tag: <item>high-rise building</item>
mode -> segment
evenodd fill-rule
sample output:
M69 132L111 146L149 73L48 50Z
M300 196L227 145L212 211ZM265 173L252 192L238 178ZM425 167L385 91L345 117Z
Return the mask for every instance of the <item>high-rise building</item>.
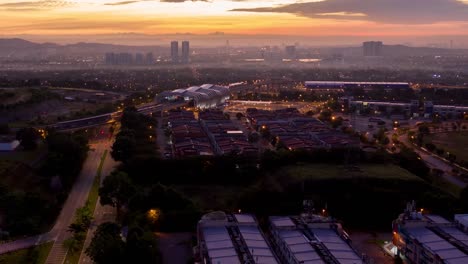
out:
M177 63L179 62L178 45L178 41L172 41L171 44L171 59L173 63Z
M363 55L366 56L382 56L383 43L380 41L368 41L363 43Z
M144 64L144 55L141 53L136 53L135 58L135 64L140 65Z
M147 65L151 65L154 64L154 58L153 53L150 52L146 54L146 57L145 62Z
M108 65L112 65L116 64L116 58L115 53L109 52L111 53L106 53L105 56L105 63Z
M289 59L296 59L296 46L294 45L290 45L285 47L286 57Z
M189 45L189 41L183 41L182 44L182 51L181 62L184 63L189 63L190 59L190 52Z

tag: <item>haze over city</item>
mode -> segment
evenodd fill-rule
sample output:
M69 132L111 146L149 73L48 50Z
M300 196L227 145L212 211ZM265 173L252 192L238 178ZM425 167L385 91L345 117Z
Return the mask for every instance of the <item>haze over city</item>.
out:
M0 3L0 15L2 19L0 34L6 37L21 36L29 40L65 43L86 41L93 42L100 40L107 43L121 44L119 40L128 44L147 44L170 39L167 35L180 34L193 34L204 40L199 44L209 44L209 40L215 34L225 34L232 37L233 44L247 43L252 45L257 44L278 43L297 40L307 45L333 45L356 44L368 38L378 38L392 44L401 43L410 43L416 45L423 45L454 40L457 47L465 47L468 43L468 2L457 0L378 0L374 1L344 0L309 1L277 0L270 1L258 0L232 1L223 0L199 1L167 0L163 1L143 0L122 1L110 0L91 1L85 0L60 1L50 0L13 1L6 0ZM145 35L134 35L130 33Z

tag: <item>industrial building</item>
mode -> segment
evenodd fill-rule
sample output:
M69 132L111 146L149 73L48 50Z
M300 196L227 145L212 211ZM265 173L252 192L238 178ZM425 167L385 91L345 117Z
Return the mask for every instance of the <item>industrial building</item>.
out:
M342 92L355 90L360 89L365 90L363 91L380 90L390 91L397 90L406 90L411 89L409 83L405 82L352 82L330 81L306 81L304 86L308 89L315 91L328 91Z
M295 264L304 263L317 264L322 263L353 264L364 263L363 260L352 247L348 235L342 228L340 224L327 217L309 214L304 214L300 216L273 216L269 218L270 226L270 232L275 246L275 250L281 259L281 263Z
M194 86L184 89L178 89L171 91L165 91L160 94L156 97L156 101L160 102L175 101L184 101L193 104L194 107L202 109L213 108L218 106L224 103L229 99L230 95L229 88L222 86L215 85L211 84L204 84L200 86Z
M393 222L393 243L397 249L396 253L405 258L410 263L454 264L463 264L468 263L468 236L466 226L467 215L457 215L458 222L451 222L442 217L437 215L423 214L424 210L417 210L414 202L408 204L406 210Z
M207 264L239 264L243 263L258 264L277 264L281 263L275 254L270 244L259 227L257 221L253 215L245 214L227 214L219 211L204 215L198 224L197 229L198 245L196 262Z

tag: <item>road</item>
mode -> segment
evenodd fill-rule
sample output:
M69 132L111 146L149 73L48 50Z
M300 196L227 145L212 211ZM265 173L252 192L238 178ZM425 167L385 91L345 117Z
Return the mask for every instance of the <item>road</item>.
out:
M462 188L468 186L468 183L467 183L451 174L453 167L452 165L442 160L438 157L431 153L422 150L412 144L409 140L407 134L402 135L398 138L403 144L413 149L421 158L431 169L438 169L444 172L443 173L442 176L448 181Z
M94 219L90 228L87 233L86 239L81 253L80 258L78 263L88 263L92 264L92 261L85 253L86 248L88 247L94 235L95 231L99 225L105 222L115 221L116 217L116 211L114 207L107 205L103 207L100 203L99 198L98 198L96 206L94 213ZM111 155L107 155L107 159L104 161L103 167L101 173L101 185L104 178L111 173L113 169L117 166L118 163L112 159Z
M69 225L72 223L76 209L84 205L94 180L102 155L106 149L110 149L111 141L105 140L90 145L91 150L89 151L88 156L83 165L81 172L74 185L52 229L48 232L37 236L29 237L2 244L0 246L0 254L18 250L51 241L54 241L54 245L47 259L46 263L63 263L66 253L61 245L63 245L63 241L67 239L71 234L67 231Z

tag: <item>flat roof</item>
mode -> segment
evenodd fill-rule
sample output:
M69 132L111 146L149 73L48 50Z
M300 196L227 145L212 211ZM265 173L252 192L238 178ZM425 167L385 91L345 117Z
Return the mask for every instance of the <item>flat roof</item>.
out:
M456 214L454 218L455 218L455 221L459 222L461 224L466 227L468 227L468 214Z
M327 228L310 228L313 232L316 238L325 245L325 246L336 259L341 263L359 264L363 263L361 258L357 254L336 232L337 231Z
M247 246L249 251L256 263L273 264L277 264L278 262L272 252L269 246L257 226L238 226L240 232Z
M213 263L240 264L240 261L236 252L230 236L227 230L224 226L205 226L202 230L207 249L207 253L209 258Z
M256 222L253 216L248 214L234 214L234 216L236 219L238 223L249 223L256 224Z
M296 230L281 230L281 228L278 232L280 237L286 245L289 251L294 257L298 262L311 263L324 263L321 258L315 250L310 243L300 231Z
M272 217L270 217L270 221L276 226L274 227L295 227L295 225L290 218L291 217L274 216Z
M415 227L413 228L407 228L406 232L415 239L416 239L428 250L438 255L447 263L468 263L468 255L464 253L458 249L453 245L441 237L436 234L432 231L424 227Z
M424 215L424 217L425 217L431 221L432 222L438 224L450 224L451 222L444 218L438 215Z

